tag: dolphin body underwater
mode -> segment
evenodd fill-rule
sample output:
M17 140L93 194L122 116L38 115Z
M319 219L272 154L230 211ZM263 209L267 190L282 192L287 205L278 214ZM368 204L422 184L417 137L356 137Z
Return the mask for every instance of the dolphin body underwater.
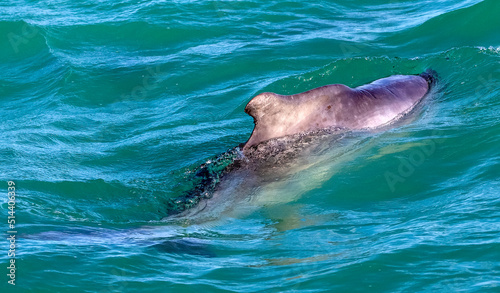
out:
M354 88L339 84L327 85L294 95L283 95L267 92L255 96L245 107L245 112L253 117L255 126L251 135L247 142L209 160L194 170L190 171L191 188L178 197L171 199L167 203L169 214L165 219L193 219L204 213L204 219L217 219L221 212L237 205L241 206L252 201L248 191L264 184L273 184L288 177L291 165L298 169L313 165L306 158L311 155L322 154L325 149L338 147L338 141L347 132L375 129L391 124L410 112L429 92L436 79L436 71L429 70L418 75L396 75L376 80L371 83ZM329 154L326 158L329 162L333 156ZM271 193L271 198L279 196Z
M399 75L384 78L353 89L343 85L328 85L295 95L285 96L272 93L262 93L253 98L246 106L245 111L254 118L255 127L247 142L212 158L200 166L188 172L189 188L178 196L166 202L168 214L163 220L176 225L148 226L121 231L105 228L91 228L80 231L50 231L25 236L25 240L59 243L66 245L95 245L99 243L128 246L132 243L142 247L146 246L169 254L187 254L208 257L218 256L210 241L185 236L184 226L193 224L204 229L210 224L218 225L226 218L239 218L243 215L251 213L260 207L277 203L278 210L284 208L278 204L293 201L305 191L315 188L315 183L324 181L331 177L335 162L352 158L349 152L360 148L358 144L345 143L350 139L344 134L358 130L383 129L384 125L392 126L394 122L413 109L428 93L435 80L435 72L427 71L417 76ZM277 229L291 229L296 216L295 210L284 209L285 219ZM277 210L272 208L272 219Z

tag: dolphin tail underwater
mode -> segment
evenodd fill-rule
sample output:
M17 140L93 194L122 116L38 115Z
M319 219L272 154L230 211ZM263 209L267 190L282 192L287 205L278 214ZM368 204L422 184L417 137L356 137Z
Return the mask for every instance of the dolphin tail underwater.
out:
M216 204L210 202L221 197L222 189L251 181L249 177L245 179L237 178L256 174L255 170L269 167L264 161L278 157L285 158L273 161L283 162L294 158L289 155L291 146L277 149L271 143L279 139L298 136L298 139L286 140L300 143L294 145L295 151L301 147L302 137L320 132L327 135L338 130L346 131L372 129L386 125L397 120L413 109L428 93L437 80L437 73L433 70L429 69L418 75L396 75L376 80L371 83L353 88L339 84L327 85L294 95L283 95L267 92L259 94L250 100L244 109L254 120L254 128L247 142L210 159L205 163L190 171L192 188L178 197L170 199L168 203L169 216L181 217L194 215L208 207L213 208ZM231 185L224 181L236 181ZM227 205L222 198L222 205ZM272 147L268 147L270 142Z

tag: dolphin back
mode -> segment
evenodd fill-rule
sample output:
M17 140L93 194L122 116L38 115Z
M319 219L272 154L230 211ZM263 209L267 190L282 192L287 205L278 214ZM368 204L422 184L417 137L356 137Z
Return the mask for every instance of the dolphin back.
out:
M301 93L293 95L281 95L268 92L257 95L246 105L245 112L254 118L254 129L251 136L244 146L243 150L257 145L262 142L275 138L324 129L338 128L354 130L378 127L390 122L399 116L411 110L428 92L431 82L430 75L397 75L377 80L371 83L353 89L344 85L338 84L329 85L317 88Z

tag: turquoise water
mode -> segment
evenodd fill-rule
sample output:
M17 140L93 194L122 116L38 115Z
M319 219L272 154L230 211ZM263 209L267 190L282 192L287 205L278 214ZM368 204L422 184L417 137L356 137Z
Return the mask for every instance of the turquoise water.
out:
M2 231L8 231L8 180L14 181L16 189L16 286L8 284L9 240L2 241L0 257L2 265L1 292L483 292L500 292L500 117L500 7L497 0L390 1L240 1L44 1L8 0L0 2L0 135ZM226 200L240 211L211 212L211 221L167 221L169 199L181 196L192 184L188 176L197 166L248 139L253 127L252 119L242 111L249 99L265 90L288 95L335 82L354 87L392 74L417 74L428 68L436 69L441 79L433 92L408 121L374 133L353 134L340 140L326 154L297 172L278 174L274 181L243 185Z

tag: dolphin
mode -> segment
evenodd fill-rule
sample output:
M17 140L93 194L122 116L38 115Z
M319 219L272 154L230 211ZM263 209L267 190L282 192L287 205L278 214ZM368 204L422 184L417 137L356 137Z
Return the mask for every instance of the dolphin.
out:
M325 181L325 174L332 174L331 158L335 157L339 162L342 155L354 148L352 144L340 143L347 132L376 129L394 122L412 110L429 92L436 79L436 73L431 69L419 75L396 75L376 80L371 83L354 88L339 84L327 85L294 95L283 95L267 92L259 94L250 100L244 109L254 120L254 128L247 142L210 159L195 169L190 171L192 188L179 197L171 199L166 205L171 212L166 219L195 219L204 211L202 218L218 219L222 211L241 206L241 202L257 202L266 204L270 201L254 194L269 194L274 202L279 195L275 192L276 188L284 178L290 178L305 170L309 182L312 177ZM284 201L291 201L298 197L289 195L309 184L310 188L314 188L314 183L300 183L285 192ZM266 190L263 186L271 187Z
M254 118L255 127L249 139L243 146L243 150L253 147L264 141L299 133L305 133L320 129L337 128L355 130L375 128L388 123L408 112L427 94L434 79L432 73L427 72L420 75L396 75L376 80L371 83L354 88L339 84L327 85L294 95L283 95L267 92L258 95L251 100L245 108L245 112Z

